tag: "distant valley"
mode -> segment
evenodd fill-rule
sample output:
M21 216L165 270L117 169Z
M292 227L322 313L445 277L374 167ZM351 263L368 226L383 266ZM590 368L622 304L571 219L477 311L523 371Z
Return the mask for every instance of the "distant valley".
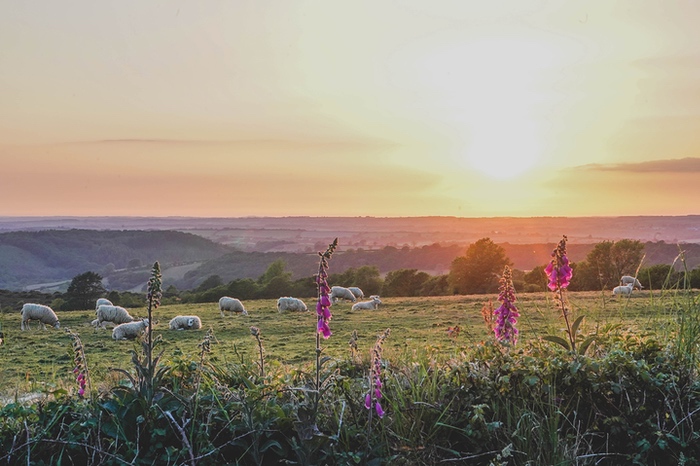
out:
M139 290L146 280L153 261L158 260L162 264L165 286L172 284L181 289L195 287L208 276L215 274L227 281L237 278L258 278L274 260L283 259L295 278L312 275L317 251L323 249L337 236L340 245L331 268L336 272L364 265L376 265L382 273L402 268L413 268L433 274L446 274L453 259L464 253L469 244L486 237L503 246L516 269L527 270L545 263L554 244L565 234L569 237L569 254L573 261L582 260L595 244L604 240L637 239L646 243L647 264L670 263L678 253L677 242L684 245L688 266L692 268L700 264L700 216L678 217L488 218L421 217L417 218L330 217L228 218L58 217L0 217L0 289L32 289L63 291L72 277L89 269L104 276L109 287L118 290Z

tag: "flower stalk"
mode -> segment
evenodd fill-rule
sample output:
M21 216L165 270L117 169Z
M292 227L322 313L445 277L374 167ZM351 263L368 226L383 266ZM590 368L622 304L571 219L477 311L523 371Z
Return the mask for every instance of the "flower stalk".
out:
M316 393L315 404L318 408L321 386L320 376L321 366L321 355L322 351L321 344L321 335L324 339L328 339L332 334L329 326L332 316L330 311L331 301L329 295L331 290L327 282L328 275L329 261L338 244L338 239L336 238L329 245L325 252L317 252L320 257L319 262L319 268L316 276L317 292L318 297L316 306L317 316L316 345L316 368L315 387Z
M79 335L69 329L65 329L72 341L74 357L74 362L75 366L73 372L76 376L76 382L78 386L78 397L83 398L86 392L91 392L91 387L88 367L83 345Z
M567 238L565 234L552 253L552 258L545 269L545 273L549 279L548 286L550 290L554 292L554 299L563 316L566 325L571 351L576 351L576 333L572 327L570 316L570 307L566 298L565 291L568 287L573 274L573 270L570 265L567 255L566 246Z
M159 307L162 296L162 277L159 263L157 260L153 265L151 274L147 286L147 311L149 324L147 328L147 341L144 347L146 355L146 390L150 401L153 394L153 382L155 374L155 370L153 356L153 349L154 345L152 329L154 324L153 315L153 311Z
M512 273L510 267L506 265L500 281L498 300L501 304L494 312L495 324L493 329L497 340L505 344L516 345L519 332L516 327L517 319L520 315L515 303L516 302L515 291L512 280Z
M261 332L259 328L251 325L250 330L251 335L256 339L258 345L259 353L259 358L260 374L261 378L265 378L264 359L264 349L261 338Z

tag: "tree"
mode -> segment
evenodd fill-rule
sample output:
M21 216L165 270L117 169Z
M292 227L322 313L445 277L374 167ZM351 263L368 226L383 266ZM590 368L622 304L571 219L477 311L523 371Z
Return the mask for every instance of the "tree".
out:
M399 269L388 273L385 279L383 288L382 295L387 296L419 296L422 289L426 282L430 279L430 275L424 272L420 272L415 269Z
M383 281L378 267L365 265L357 268L350 268L343 272L331 274L329 278L329 283L345 287L354 286L358 287L363 290L366 297L375 294L380 294L383 285Z
M486 237L469 246L464 256L457 257L452 262L448 278L450 285L455 292L461 294L492 293L498 290L499 279L506 265L512 266L512 262L507 256L504 248L494 243L491 239Z
M65 306L66 310L82 310L94 308L95 300L103 295L107 292L102 284L102 276L95 272L88 271L73 278L65 294L66 304Z
M681 282L681 276L678 272L674 270L672 266L668 264L657 264L640 269L638 276L639 281L645 289L655 290L670 289L677 287Z
M635 275L643 257L644 244L637 240L624 239L619 241L605 241L596 244L588 254L585 261L578 266L575 276L575 285L571 290L597 290L610 289L618 285L621 275Z
M197 292L201 292L209 290L220 286L224 284L222 278L218 275L214 274L206 278L196 289Z
M286 261L279 259L270 264L265 272L258 279L258 283L260 287L260 298L272 298L284 296L289 294L292 288L292 284L291 279L292 273L286 271Z

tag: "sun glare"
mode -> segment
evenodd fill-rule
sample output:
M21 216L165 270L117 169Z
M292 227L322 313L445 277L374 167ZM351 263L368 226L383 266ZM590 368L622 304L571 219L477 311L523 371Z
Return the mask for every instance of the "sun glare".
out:
M526 120L500 120L492 121L488 118L472 125L472 135L465 157L469 166L491 177L502 179L512 178L521 174L536 165L541 149L536 129L532 123Z
M426 66L423 83L442 95L449 104L445 109L464 130L460 133L462 149L453 155L456 162L465 167L499 179L513 178L536 166L544 149L544 122L541 117L549 102L544 78L549 70L562 60L561 51L549 41L534 37L530 39L505 37L492 37L473 40L466 39L435 47L422 63Z

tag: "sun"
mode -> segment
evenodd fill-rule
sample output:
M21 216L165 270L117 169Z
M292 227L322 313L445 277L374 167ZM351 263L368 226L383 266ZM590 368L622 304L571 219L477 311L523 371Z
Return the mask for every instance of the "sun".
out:
M452 159L463 167L497 179L507 179L516 177L537 166L543 157L546 142L549 108L554 100L548 82L548 73L562 61L561 52L550 38L510 34L472 39L454 37L446 38L444 43L435 46L421 63L423 67L422 83L431 95L443 102L443 121L450 121L450 128L458 128L458 150L452 153Z
M468 166L488 176L499 179L510 179L522 174L537 165L542 148L539 136L534 124L525 120L517 120L505 121L501 120L491 121L487 118L480 122L473 124L471 129L472 136L464 158Z

